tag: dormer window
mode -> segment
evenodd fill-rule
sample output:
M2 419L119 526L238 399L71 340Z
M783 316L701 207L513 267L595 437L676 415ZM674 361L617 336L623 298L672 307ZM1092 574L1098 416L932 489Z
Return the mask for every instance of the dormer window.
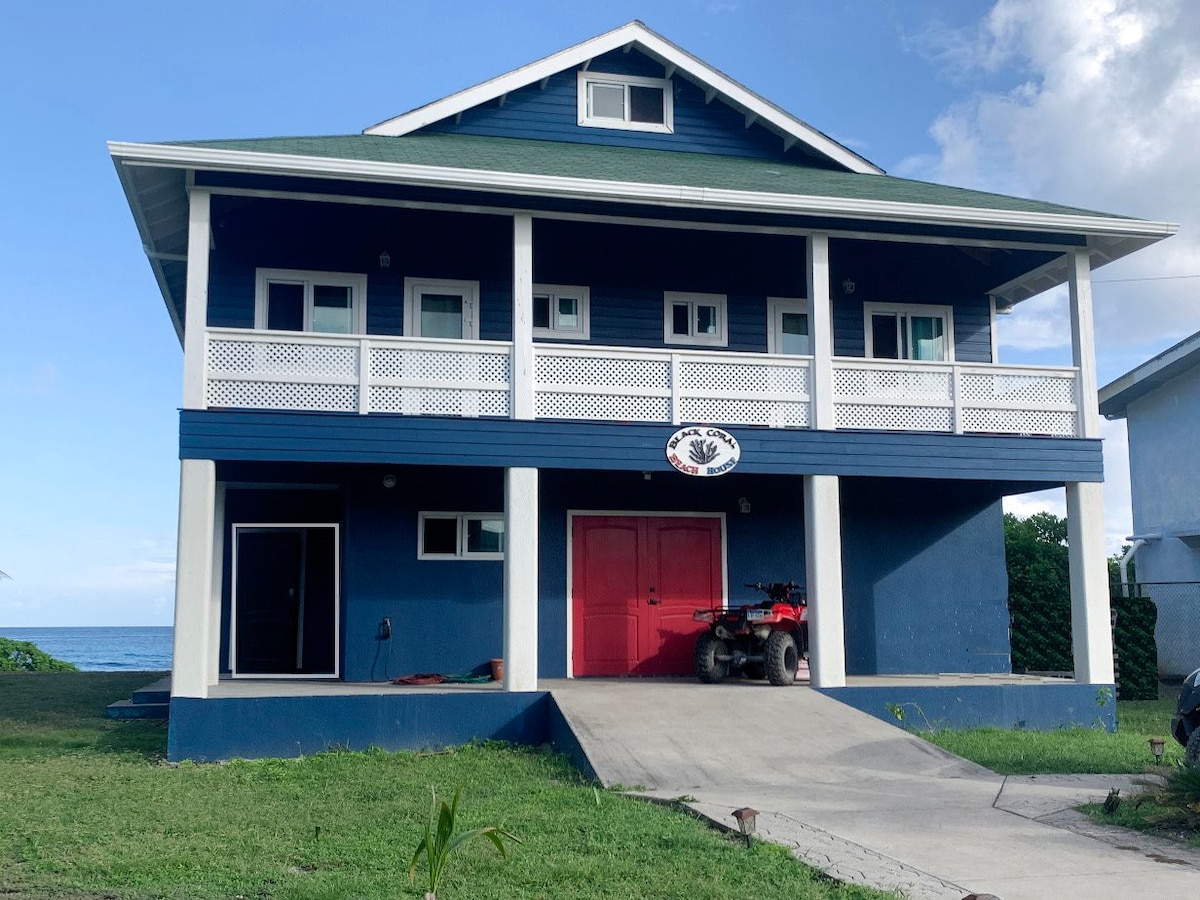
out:
M581 126L670 133L673 129L673 97L670 80L586 71L578 73L578 121Z

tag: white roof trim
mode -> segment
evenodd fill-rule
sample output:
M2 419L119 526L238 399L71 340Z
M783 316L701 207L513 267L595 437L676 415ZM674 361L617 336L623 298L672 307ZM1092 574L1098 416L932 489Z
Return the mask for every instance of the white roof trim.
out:
M1166 369L1189 364L1194 365L1188 358L1200 354L1200 331L1119 377L1099 390L1098 397L1100 405L1112 401L1124 393ZM1124 418L1125 412L1123 408L1119 413L1109 413L1105 415L1110 418Z
M721 95L750 120L752 116L779 133L782 138L792 137L853 172L864 174L884 174L882 169L756 94L635 20L606 33L467 89L365 129L364 134L391 136L405 135L563 71L585 63L610 51L633 45L700 85Z
M305 174L343 179L464 188L488 192L632 202L656 205L746 211L836 215L851 218L933 224L958 224L1159 240L1177 232L1177 224L1089 215L1035 212L735 190L678 185L653 184L446 167L165 145L109 142L109 152L118 163L276 174Z

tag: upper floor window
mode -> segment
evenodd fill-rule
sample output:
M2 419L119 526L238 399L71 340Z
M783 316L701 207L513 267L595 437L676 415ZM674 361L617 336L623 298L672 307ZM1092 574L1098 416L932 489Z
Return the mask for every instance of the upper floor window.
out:
M866 303L864 307L866 356L872 358L929 361L953 361L953 328L952 307L899 304L878 304Z
M589 336L589 305L590 293L587 287L552 285L533 285L533 333L535 337L555 339L570 339L587 340Z
M727 346L728 342L726 304L726 295L682 292L664 292L664 341L668 344L677 344Z
M465 339L478 339L479 331L478 313L479 283L475 281L455 281L440 279L405 278L406 301L404 334L415 337Z
M673 131L673 94L670 80L637 76L581 71L578 75L578 122L581 126L611 128L668 133Z
M367 280L366 275L292 270L257 269L255 327L259 329L335 333L360 333L365 331L365 307Z
M793 355L812 355L812 349L807 301L781 298L768 298L768 330L767 341L769 353Z

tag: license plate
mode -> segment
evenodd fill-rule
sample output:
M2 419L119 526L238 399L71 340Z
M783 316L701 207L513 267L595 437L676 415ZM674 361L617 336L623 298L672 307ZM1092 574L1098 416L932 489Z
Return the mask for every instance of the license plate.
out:
M747 621L760 621L768 617L768 611L764 610L749 610L747 613Z

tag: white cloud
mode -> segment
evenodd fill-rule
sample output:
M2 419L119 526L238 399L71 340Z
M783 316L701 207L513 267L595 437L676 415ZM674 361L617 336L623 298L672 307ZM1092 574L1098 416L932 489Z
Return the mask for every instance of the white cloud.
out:
M1200 328L1200 279L1113 281L1200 274L1200 166L1195 166L1195 149L1200 143L1200 6L1192 0L999 0L976 29L952 30L935 25L909 42L961 84L973 76L988 84L944 112L930 127L940 152L903 161L896 172L953 184L1040 198L1075 206L1180 223L1181 234L1096 273L1096 325L1099 347L1151 343L1163 347ZM1018 345L1043 346L1054 334L1035 312L1031 324L1011 332Z

